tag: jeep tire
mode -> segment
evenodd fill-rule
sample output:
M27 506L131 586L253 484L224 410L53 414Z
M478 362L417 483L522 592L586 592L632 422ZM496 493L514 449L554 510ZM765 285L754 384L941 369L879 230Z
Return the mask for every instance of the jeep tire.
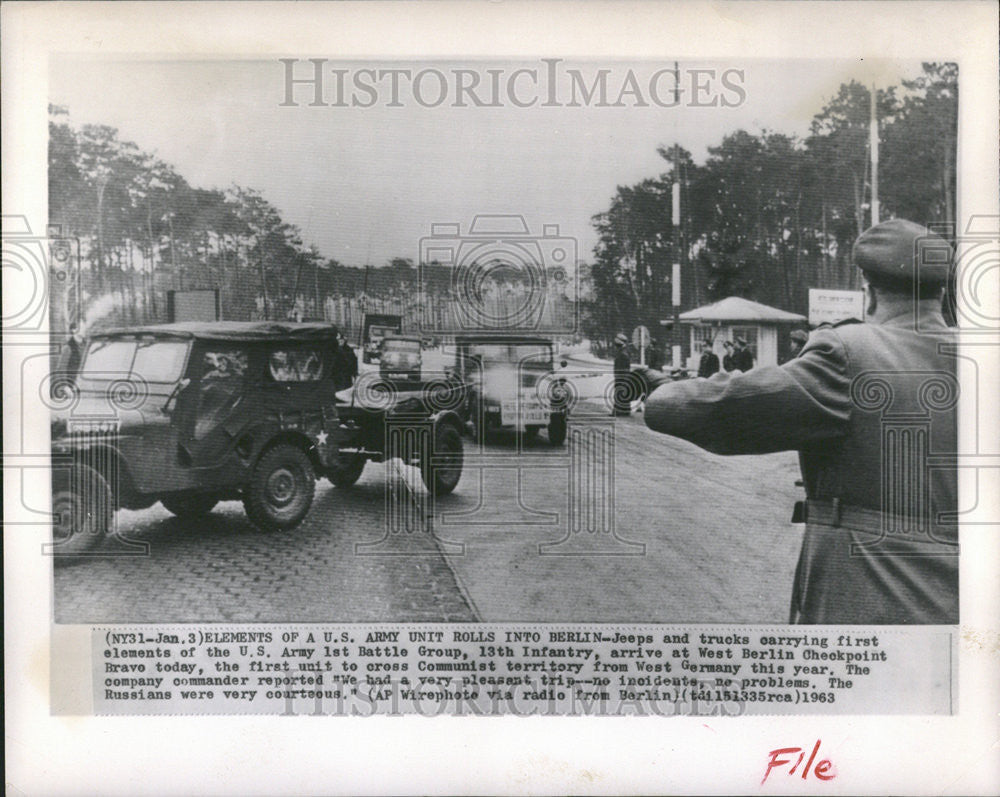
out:
M194 494L190 495L173 495L162 498L161 503L171 513L179 518L190 519L201 517L210 513L219 501L215 496L208 494Z
M114 509L111 489L107 482L96 470L84 465L75 465L70 473L60 469L53 473L53 494L52 511L54 516L52 553L56 564L63 565L79 561L102 542L110 528Z
M424 453L420 463L422 479L428 491L437 496L447 495L453 491L461 478L463 463L463 447L460 433L450 422L436 424L430 451Z
M330 482L337 487L342 488L348 488L355 484L361 476L364 469L367 463L367 458L362 455L357 455L343 464L338 464L328 468L325 475Z
M279 444L268 450L261 456L253 470L249 483L244 491L243 502L247 516L256 526L266 531L291 529L298 525L309 511L315 491L315 475L309 459L303 450L291 444Z

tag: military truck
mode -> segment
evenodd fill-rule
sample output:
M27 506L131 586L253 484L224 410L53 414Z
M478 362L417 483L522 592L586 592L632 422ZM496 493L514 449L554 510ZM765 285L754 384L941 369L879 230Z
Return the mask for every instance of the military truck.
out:
M382 341L379 359L380 363L379 370L381 376L388 380L397 381L420 382L422 370L422 340L418 337L412 337L392 334L385 337Z
M389 335L398 335L402 333L402 316L396 315L366 313L363 320L362 339L362 354L363 362L367 364L378 361L381 353L383 340Z
M513 431L531 440L543 428L551 445L562 446L566 439L569 410L569 393L563 380L554 374L554 356L552 339L539 336L514 337L484 334L456 336L456 378L467 386L468 398L467 417L472 426L474 437L482 441L497 430Z

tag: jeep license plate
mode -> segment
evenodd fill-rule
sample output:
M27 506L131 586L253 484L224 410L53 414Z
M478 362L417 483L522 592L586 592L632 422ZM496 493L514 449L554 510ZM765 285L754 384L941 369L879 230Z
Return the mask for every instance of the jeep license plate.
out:
M537 397L523 398L519 401L515 399L507 399L501 402L501 423L505 426L514 426L521 428L531 425L545 425L549 422L548 412Z

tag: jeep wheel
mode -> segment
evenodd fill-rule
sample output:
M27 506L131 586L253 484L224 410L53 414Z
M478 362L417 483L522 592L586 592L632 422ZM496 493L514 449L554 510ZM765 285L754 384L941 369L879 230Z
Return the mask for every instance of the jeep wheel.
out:
M555 414L550 417L550 421L548 427L548 438L551 445L556 446L562 446L565 441L567 433L567 416L560 414Z
M361 455L357 455L351 460L342 465L336 465L331 467L327 470L325 475L331 483L340 488L347 488L355 484L360 477L367 463L367 458Z
M110 527L113 510L111 490L107 482L97 471L85 466L77 466L69 473L62 471L53 474L53 539L52 552L56 564L64 565L73 561L77 561L102 541Z
M211 512L211 511L219 501L213 496L208 494L196 494L192 495L180 495L168 496L161 499L162 505L170 512L179 518L190 519L201 517Z
M420 463L422 480L431 493L440 496L447 495L453 491L461 478L463 463L463 450L461 437L457 429L449 423L442 423L435 428L433 443L429 456L425 456Z
M312 466L307 455L299 447L281 443L263 454L255 466L243 498L245 510L251 521L265 531L291 529L298 525L309 511L315 491L315 478Z

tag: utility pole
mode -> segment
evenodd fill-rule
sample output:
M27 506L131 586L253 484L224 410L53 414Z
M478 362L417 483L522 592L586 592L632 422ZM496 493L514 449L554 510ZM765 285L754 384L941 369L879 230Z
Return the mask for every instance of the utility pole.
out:
M319 265L317 261L314 261L313 265L314 281L314 318L325 320L325 310L321 311L319 284L318 276L319 270Z
M879 224L880 211L878 189L879 136L877 113L877 84L873 81L871 89L870 114L870 142L871 164L871 227Z
M672 217L674 252L674 258L671 281L673 314L673 327L672 368L681 368L682 352L682 343L680 323L681 289L681 260L682 252L680 236L681 220L681 189L679 169L679 147L675 134L672 193ZM680 97L679 92L680 80L679 63L675 61L675 107L679 107Z
M362 317L358 330L358 345L363 347L364 327L364 318L367 313L368 300L367 295L370 264L366 264L365 269L361 303Z

